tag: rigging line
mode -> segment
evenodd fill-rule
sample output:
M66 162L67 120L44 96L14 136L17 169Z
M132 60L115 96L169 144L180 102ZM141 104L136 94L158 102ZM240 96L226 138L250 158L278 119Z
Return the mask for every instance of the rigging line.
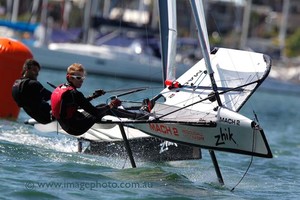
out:
M135 90L139 91L148 89L151 87L146 86L148 87L144 86L146 87L138 87L132 88L118 89L105 91L105 93L112 93L116 92L129 91L135 91Z
M253 109L253 112L255 119L256 120L258 124L260 124L256 113Z
M230 191L233 192L235 188L239 185L244 178L248 172L252 164L254 156L252 155L248 166L246 170L241 178L238 182ZM254 146L255 140L255 127L253 127L253 133L252 148L252 152L254 152L255 144Z
M201 71L200 75L198 77L194 82L195 83L202 77L202 78L194 89L192 90L196 90L197 86L198 88L199 86L202 82L206 76L207 74L207 70L203 71ZM202 76L204 74L203 78Z
M200 76L193 82L195 83L202 77L202 78L199 82L195 87L195 85L191 85L192 89L193 89L193 93L192 92L190 96L192 96L195 91L197 91L195 90L201 86L199 86L205 78L207 74L207 70L204 71L201 71L201 72ZM204 87L203 89L197 97L199 97L200 99L203 97L199 96L205 91ZM192 98L188 98L187 101L190 99ZM203 78L202 76L204 74ZM210 88L211 90L211 87Z
M251 73L251 75L249 75L245 82L249 82L255 80L255 75L254 77ZM236 96L236 100L235 104L237 104L240 98L242 98L242 96ZM244 91L249 90L250 93L252 91L249 89L244 89ZM249 93L248 92L247 96L251 95ZM260 79L256 80L258 83L259 80Z
M164 117L179 111L188 107L194 105L198 103L202 103L201 102L206 100L210 98L211 97L203 99L201 97L201 100L188 105L181 108L179 108L166 114L156 118L157 119ZM164 108L159 109L161 110L156 110L159 111L170 110L168 109L170 108L166 107ZM209 112L207 111L206 110L203 114L207 115L205 116L209 115L210 110ZM200 97L196 96L198 97L194 97L198 99ZM180 102L178 104L182 103L184 102Z
M141 101L127 100L122 100L122 102L129 103L137 104L141 104L143 102Z
M251 75L253 74L249 75L246 81L253 81L255 78L256 77ZM259 80L259 79L258 78L258 80Z
M111 90L105 91L105 93L109 93L122 92L128 91L128 92L115 95L116 96L124 96L124 95L142 91L145 90L155 89L159 89L162 87L152 87L147 86L143 87L139 87L120 89Z
M238 92L246 89L227 88L217 88L223 90L228 90L224 92L230 91L234 91ZM183 104L185 101L192 100L191 98L188 99L177 103L179 104ZM197 96L193 97L197 99L199 98L202 99L202 97L200 97L200 94L202 94L202 92L199 92L201 93ZM162 111L169 108L165 108L165 109L158 110L160 111ZM176 110L173 112L169 114L171 114L180 110ZM201 101L197 101L196 103L201 103ZM206 88L211 90L211 88L209 87ZM228 102L224 102L225 104L226 105L229 101ZM190 106L192 105L187 105L185 108L189 106ZM223 94L224 91L220 93L221 94ZM205 98L203 101L206 100ZM205 90L204 88L203 91ZM236 96L235 98L237 98Z
M212 90L211 87L212 86L196 86L198 87L190 86L183 86L180 88L192 88L194 92L194 88L197 89L203 89L203 91L206 90ZM216 89L221 90L228 90L234 88L232 87L219 87ZM238 89L234 90L237 91L244 91L245 89L236 90ZM198 92L201 93L203 92Z
M161 116L155 119L159 119L174 113L189 107L196 104L201 103L203 101L207 100L211 98L210 96L209 96L205 98L190 104L183 107L177 109Z
M125 160L124 163L122 167L122 169L124 169L128 159L128 155L126 158L125 156Z
M226 101L224 101L225 106L226 105L230 103L232 103L236 108L236 106L239 102L238 101L239 96L238 95L234 95L233 98L232 96L230 100L230 98ZM240 91L239 95L241 93Z
M148 89L145 87L146 88L140 87L142 88L139 88L131 90L118 90L104 91L104 92L103 94L103 90L97 90L90 96L86 98L89 102L90 101L94 99L99 97L100 96L104 95L105 93L109 93L119 91L127 91L129 92L124 92L110 97L110 99L118 98L119 97L134 93L144 90ZM97 92L100 91L100 93Z
M172 114L181 110L187 108L191 106L202 102L206 100L208 100L212 97L210 96L209 96L205 98L190 104L183 107L179 108L176 110L172 111L157 118L158 119L162 118L168 115ZM233 88L220 92L218 92L218 95L221 95L231 91L234 91L243 87L253 84L257 83L259 81L253 81L255 82L251 82L237 87Z
M187 101L190 100L194 100L190 98L189 98L184 100L180 102L177 102L179 103L172 105L175 106L178 104L182 104ZM167 107L159 110L158 111L168 110L167 109L169 108ZM197 98L203 99L199 96L195 96L194 98L199 99ZM168 93L167 91L166 93ZM161 94L162 94L162 93L161 92ZM198 102L198 101L197 100L197 102Z
M239 78L233 77L235 78L231 77L230 78L224 79L216 80L216 82L221 82L219 83L224 82L233 81L242 80L242 78L238 77Z
M205 76L204 76L200 82L200 83L195 86L194 83L196 83L200 78L204 72L205 71L200 70L200 75L199 73L198 75L199 72L198 72L194 75L186 82L183 84L185 85L180 88L191 88L193 92L189 95L190 97L193 96L193 95L197 88L198 90L199 88L199 84L204 80ZM197 75L198 77L194 82L193 80ZM185 101L191 100L191 98L186 98L186 100ZM196 97L200 97L201 100L200 94L202 93L203 92L198 92L201 93ZM187 84L191 81L193 81L193 83L189 84L191 85ZM185 102L183 100L182 102L179 103L181 103ZM204 88L203 91L205 90Z

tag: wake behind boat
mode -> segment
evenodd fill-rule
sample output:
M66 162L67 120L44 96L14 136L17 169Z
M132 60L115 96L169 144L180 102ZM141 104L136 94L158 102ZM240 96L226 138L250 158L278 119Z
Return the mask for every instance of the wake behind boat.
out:
M98 123L94 125L85 133L79 136L75 136L78 140L78 152L80 152L110 157L127 158L128 147L134 158L143 161L171 161L182 160L201 159L201 148L182 145L164 140L156 137L152 137L139 130L129 127L123 127L121 123L129 119L122 119L111 116L105 116L103 119L103 123ZM60 126L56 120L48 124L43 124L37 123L34 119L30 119L24 123L33 125L35 129L41 132L67 134ZM87 143L87 147L83 148L83 143Z

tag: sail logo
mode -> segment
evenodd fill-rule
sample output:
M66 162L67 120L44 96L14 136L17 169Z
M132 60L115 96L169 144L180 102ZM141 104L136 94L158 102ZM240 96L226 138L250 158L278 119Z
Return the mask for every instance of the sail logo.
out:
M158 124L150 123L149 125L151 130L152 130L159 133L166 135L180 136L179 135L178 130L177 128L168 126L164 124Z
M226 118L220 117L219 119L220 121L231 125L235 125L240 126L240 120L235 120L230 118Z
M193 81L195 77L196 78L198 79L195 79L198 80L199 79L203 73L203 71L201 70L200 70L194 74L184 85L187 85ZM204 72L206 75L206 71L204 71ZM200 77L199 78L197 78L198 77L200 74Z
M233 143L237 144L233 137L233 133L231 133L230 128L226 128L224 129L220 128L220 134L218 135L213 136L217 139L215 146L216 144L216 146L223 145L226 143L224 142L230 141L235 142Z

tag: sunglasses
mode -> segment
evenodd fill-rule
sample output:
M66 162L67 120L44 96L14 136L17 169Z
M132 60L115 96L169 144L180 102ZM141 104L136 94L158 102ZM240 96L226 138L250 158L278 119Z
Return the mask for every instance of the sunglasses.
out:
M70 76L78 80L84 80L85 78L85 76L80 76L72 75Z

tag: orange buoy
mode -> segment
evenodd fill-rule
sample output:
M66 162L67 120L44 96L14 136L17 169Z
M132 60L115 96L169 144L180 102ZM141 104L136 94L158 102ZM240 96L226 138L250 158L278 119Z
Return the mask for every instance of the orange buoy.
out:
M1 96L0 101L0 118L5 118L15 120L17 119L20 111L20 109L15 102L12 97L12 86L15 80L21 77L22 68L24 63L26 59L33 58L33 56L29 48L19 41L10 38L0 37L0 76L1 74L0 81L0 92Z

